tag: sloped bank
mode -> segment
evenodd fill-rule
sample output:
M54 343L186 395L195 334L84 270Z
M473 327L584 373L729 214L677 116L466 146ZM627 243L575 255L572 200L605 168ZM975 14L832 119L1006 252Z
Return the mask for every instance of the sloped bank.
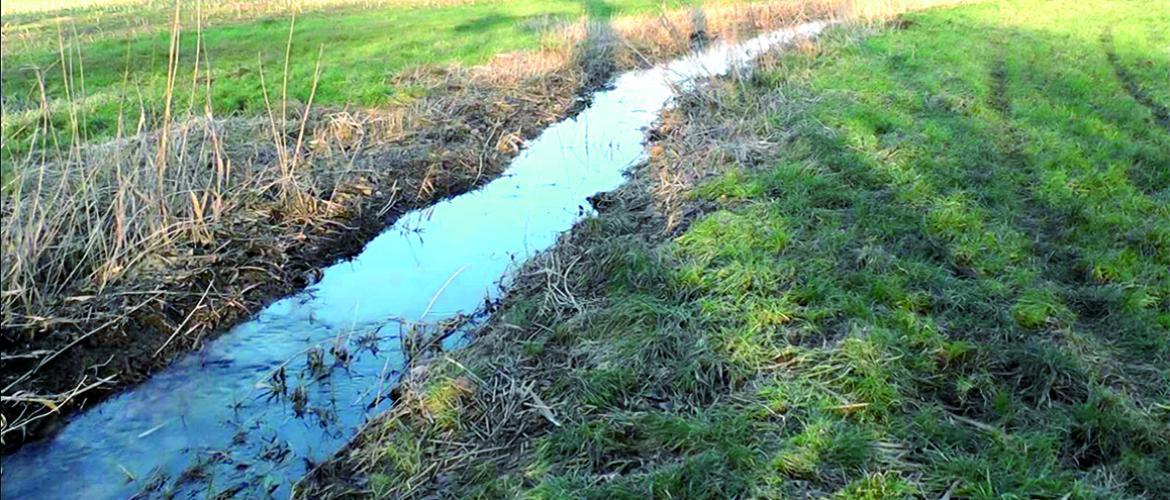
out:
M593 198L600 214L579 224L556 248L530 263L500 309L470 347L423 362L405 382L395 407L301 486L301 497L440 497L707 498L749 497L932 498L999 496L1074 498L1156 497L1170 487L1170 393L1170 287L1167 207L1161 203L1170 141L1141 103L1127 99L1123 83L1066 87L1065 81L1113 74L1092 27L1074 19L1164 31L1166 19L1148 15L1153 3L1016 2L913 14L886 30L841 29L816 46L774 59L747 79L718 81L681 101L655 134L651 159L623 189ZM1153 189L1114 174L1111 190L1076 190L1100 172L1045 160L1068 147L1102 163L1123 163L1156 181ZM1081 134L1104 119L1119 127L1111 139ZM1058 123L1048 119L1055 110L1076 110ZM1120 251L1141 258L1115 260Z

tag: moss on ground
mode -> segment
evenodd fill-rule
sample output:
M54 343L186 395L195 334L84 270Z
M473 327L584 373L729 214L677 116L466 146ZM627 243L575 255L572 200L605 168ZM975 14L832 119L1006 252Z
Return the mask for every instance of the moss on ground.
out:
M890 28L839 28L815 45L776 56L745 80L717 82L679 104L650 164L601 216L584 221L560 247L537 262L475 345L433 365L410 391L438 395L464 372L475 381L454 421L449 407L436 418L409 397L318 476L317 492L406 495L435 490L458 497L710 498L835 496L841 498L1154 498L1170 490L1170 133L1118 77L1118 63L1155 104L1170 105L1164 90L1170 59L1157 41L1170 27L1160 1L1012 1L912 14ZM662 231L671 218L649 199L661 178L696 165L716 174L689 191L678 232ZM405 433L422 446L403 470L394 438ZM1110 32L1119 58L1108 57L1104 34Z

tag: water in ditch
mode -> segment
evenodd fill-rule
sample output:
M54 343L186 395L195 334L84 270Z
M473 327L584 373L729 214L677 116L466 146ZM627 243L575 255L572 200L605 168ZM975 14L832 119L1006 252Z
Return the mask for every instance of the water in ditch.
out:
M501 295L508 273L535 253L550 248L558 236L590 211L586 196L618 188L627 169L644 158L643 136L677 89L704 76L723 74L776 45L821 31L823 23L809 23L735 44L716 43L702 51L664 65L623 74L608 89L594 95L588 108L573 118L552 125L529 144L502 176L480 189L405 215L371 242L356 258L326 268L320 281L304 291L274 303L197 352L190 354L141 384L78 415L51 439L27 445L3 460L3 498L124 498L134 496L285 496L309 468L338 451L365 421L393 404L388 394L404 364L402 337L414 327L435 331L486 311L483 306Z

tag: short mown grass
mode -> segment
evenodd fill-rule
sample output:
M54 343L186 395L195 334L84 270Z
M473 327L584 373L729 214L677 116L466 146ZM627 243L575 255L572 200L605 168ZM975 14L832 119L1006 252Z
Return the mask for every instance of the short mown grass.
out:
M682 127L673 126L651 166L666 171L705 151L721 173L692 190L690 205L705 212L682 235L663 240L634 201L583 223L536 275L539 283L517 292L476 346L432 367L426 387L442 386L472 375L483 395L465 398L461 420L438 428L419 410L404 409L362 437L339 476L358 491L405 493L394 484L477 497L691 498L773 497L904 498L1156 498L1170 491L1170 131L1159 124L1155 105L1170 105L1165 90L1170 58L1163 44L1170 22L1160 1L1012 1L909 14L890 28L840 28L813 47L775 58L746 80L716 83L702 96L681 102ZM532 384L555 419L500 409L525 397L497 380ZM423 444L408 471L379 458L404 431ZM744 162L732 146L734 124L749 124L755 139L777 145ZM1137 100L1119 74L1128 74L1148 98ZM447 442L483 442L458 451Z

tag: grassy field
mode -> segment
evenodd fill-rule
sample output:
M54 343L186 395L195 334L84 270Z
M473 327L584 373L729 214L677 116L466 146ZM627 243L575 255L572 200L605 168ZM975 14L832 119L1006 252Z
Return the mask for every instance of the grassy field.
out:
M912 14L887 27L842 27L818 43L769 60L747 79L714 82L665 118L650 162L628 187L603 199L601 216L585 221L555 250L534 264L494 321L467 349L433 361L410 382L392 414L374 424L319 477L309 495L423 495L435 490L466 498L782 498L1159 498L1170 490L1170 129L1160 116L1169 102L1170 20L1162 1L1014 0Z
M236 15L226 8L184 2L178 14L159 1L139 10L110 7L101 16L79 8L71 16L53 17L38 13L21 15L7 21L2 80L4 110L2 159L7 162L31 150L38 139L43 147L52 141L52 133L60 134L59 142L68 143L75 128L85 142L136 132L142 120L146 129L159 127L168 98L178 110L202 114L207 103L219 117L233 114L260 115L266 111L265 85L271 102L287 88L291 100L307 102L317 80L314 102L324 106L369 107L413 95L393 81L401 70L422 65L479 64L500 53L538 48L552 29L587 16L594 19L649 13L707 3L700 0L522 1L437 2L432 6L416 0L381 1L368 8L356 0L323 9L308 9L293 22L289 13L260 8L257 13ZM176 46L172 47L172 22L177 14L179 31ZM41 107L51 108L51 126L47 132Z

